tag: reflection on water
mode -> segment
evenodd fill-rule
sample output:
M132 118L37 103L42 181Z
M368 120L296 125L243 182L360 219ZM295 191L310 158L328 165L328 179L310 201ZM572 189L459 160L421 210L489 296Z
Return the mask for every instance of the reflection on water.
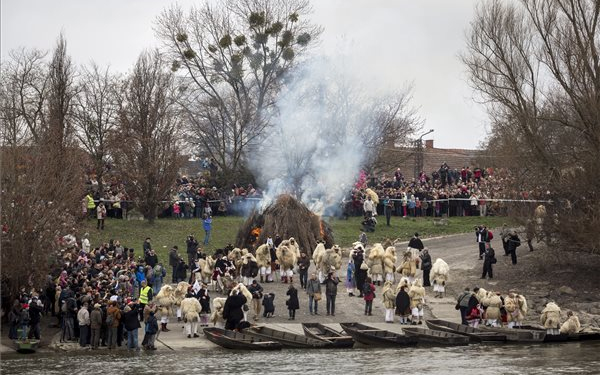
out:
M409 372L423 374L446 374L456 371L468 371L478 374L546 374L550 371L554 374L600 373L600 343L577 343L534 345L472 345L468 347L392 349L359 348L348 350L284 350L280 352L240 352L218 349L210 351L146 352L92 352L64 354L3 355L0 367L3 374L47 375L52 374L94 374L98 373L115 374L123 373L138 374L240 373L247 374L275 374L320 373L339 374L343 371L347 373L374 373L381 374Z

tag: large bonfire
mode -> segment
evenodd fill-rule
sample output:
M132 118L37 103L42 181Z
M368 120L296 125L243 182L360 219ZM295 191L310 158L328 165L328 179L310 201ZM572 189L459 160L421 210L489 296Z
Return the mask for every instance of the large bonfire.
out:
M294 237L299 244L301 251L305 251L309 256L319 241L324 241L327 248L331 248L334 243L333 233L329 225L318 216L312 212L302 203L290 195L282 194L261 213L255 209L239 230L236 240L236 247L252 249L264 244L269 235L274 238L277 233L284 239Z

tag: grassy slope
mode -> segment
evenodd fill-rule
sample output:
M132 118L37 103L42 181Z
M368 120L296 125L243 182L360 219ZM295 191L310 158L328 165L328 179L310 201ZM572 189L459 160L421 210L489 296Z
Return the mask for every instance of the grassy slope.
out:
M92 247L96 247L102 242L107 242L111 239L119 239L124 247L134 247L136 256L141 255L142 244L146 237L151 237L151 242L159 257L166 265L168 249L177 244L180 253L186 259L185 255L186 247L185 242L188 235L193 234L201 244L204 237L201 220L195 219L159 219L152 226L144 221L133 221L106 219L104 232L96 230L96 220L91 220L84 222L84 230L89 233ZM392 217L390 228L385 225L385 218L381 217L380 222L374 233L367 233L370 243L380 242L386 238L406 240L410 239L414 232L419 232L422 238L451 234L469 232L478 224L485 224L492 229L500 226L508 219L500 217L488 217L484 218L474 217L450 218L448 226L434 226L431 218L407 219ZM210 254L215 248L223 247L229 242L233 243L239 227L245 219L241 217L214 217L211 243L205 248ZM347 220L329 219L337 243L344 247L350 246L353 242L358 240L361 218L353 217Z

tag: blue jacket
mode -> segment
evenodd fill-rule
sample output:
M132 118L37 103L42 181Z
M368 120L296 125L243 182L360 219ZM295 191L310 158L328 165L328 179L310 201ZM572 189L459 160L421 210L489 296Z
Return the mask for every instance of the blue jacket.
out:
M210 218L208 218L203 220L203 227L205 231L208 231L212 229L212 219Z

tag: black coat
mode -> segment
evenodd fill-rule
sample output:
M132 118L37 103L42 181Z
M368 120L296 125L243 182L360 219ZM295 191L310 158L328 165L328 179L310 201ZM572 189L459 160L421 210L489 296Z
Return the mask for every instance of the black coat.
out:
M509 252L516 251L517 247L519 247L521 244L520 237L519 239L518 235L512 235L508 238L507 243L507 251Z
M186 242L187 246L187 253L190 254L194 254L197 252L198 246L198 241L195 239L191 239L193 240L188 239Z
M242 320L244 315L242 309L243 305L246 304L247 300L243 294L239 293L240 294L229 296L226 301L223 310L223 318L227 320Z
M421 259L421 269L426 271L427 270L431 270L432 268L431 256L427 253L423 253L419 256Z
M300 308L299 303L298 297L298 293L297 289L293 288L289 289L288 289L287 293L285 294L289 296L289 298L286 302L286 304L288 308L288 310L296 310Z
M395 313L398 315L406 315L410 314L411 309L410 308L410 298L408 294L405 290L402 290L397 294L396 299L396 309Z
M267 313L274 313L275 309L274 305L274 301L275 295L271 293L269 294L264 296L262 303L264 307L264 312Z
M409 242L408 247L421 250L425 247L424 246L420 238L416 237L413 237Z
M137 306L130 311L126 312L122 312L121 317L121 321L127 331L130 331L141 327L139 320L139 315Z

